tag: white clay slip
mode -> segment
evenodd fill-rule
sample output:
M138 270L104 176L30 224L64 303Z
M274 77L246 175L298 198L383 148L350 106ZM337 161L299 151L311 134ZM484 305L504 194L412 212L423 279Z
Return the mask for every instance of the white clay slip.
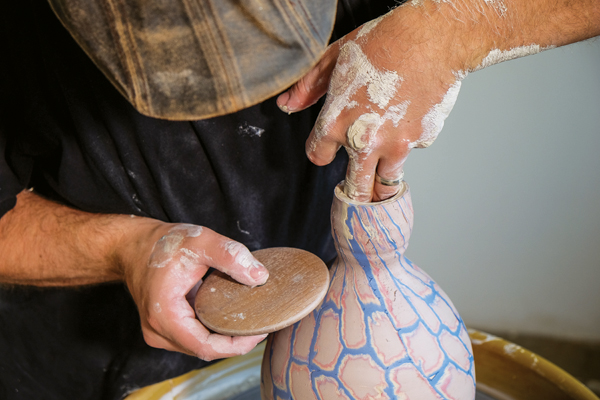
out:
M472 71L477 71L490 66L503 62L530 55L536 54L544 50L554 48L555 46L542 47L536 44L532 44L530 45L517 47L509 50L501 50L495 49L489 52L487 56L482 61L479 66Z
M459 93L461 85L461 81L457 80L449 89L443 98L441 102L433 106L427 114L422 119L421 123L423 131L420 137L417 141L410 143L409 148L425 148L431 145L436 139L443 128L445 119L448 117L453 108Z
M384 111L396 93L402 80L395 71L379 70L372 65L358 44L351 40L342 46L336 67L333 72L329 89L329 94L318 121L315 131L315 139L311 144L311 150L315 150L318 143L327 133L343 110L355 107L357 103L351 100L352 96L361 88L366 88L370 103Z
M151 255L148 262L148 267L157 268L164 268L170 263L177 252L181 249L181 245L186 237L199 237L202 233L203 228L200 226L189 224L178 224L169 230L167 234L165 235L154 244ZM186 261L191 255L192 254L187 254ZM190 252L190 250L184 249Z

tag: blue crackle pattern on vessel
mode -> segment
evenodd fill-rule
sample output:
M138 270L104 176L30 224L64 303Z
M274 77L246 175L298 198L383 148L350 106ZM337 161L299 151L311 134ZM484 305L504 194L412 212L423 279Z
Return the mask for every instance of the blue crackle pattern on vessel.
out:
M267 346L263 362L262 399L330 400L371 399L389 399L422 400L436 399L471 400L475 398L475 377L472 350L467 330L448 296L425 272L404 257L413 222L413 211L408 187L404 183L404 189L393 198L379 203L356 203L348 199L338 186L332 210L332 225L338 256L331 270L331 283L323 303L312 313L296 324L272 335Z

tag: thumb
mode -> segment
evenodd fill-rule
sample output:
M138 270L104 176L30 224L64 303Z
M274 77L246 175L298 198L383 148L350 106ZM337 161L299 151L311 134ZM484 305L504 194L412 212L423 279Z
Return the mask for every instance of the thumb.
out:
M339 43L337 42L328 47L324 54L316 65L296 83L285 92L280 95L277 100L278 107L283 111L289 113L295 112L303 110L316 103L322 96L326 94L333 69L335 66L339 52Z
M211 259L210 266L230 276L235 280L239 282L252 287L265 284L269 276L269 272L263 264L258 261L244 245L221 236L220 241L216 246L211 246L213 250L207 250L207 254Z

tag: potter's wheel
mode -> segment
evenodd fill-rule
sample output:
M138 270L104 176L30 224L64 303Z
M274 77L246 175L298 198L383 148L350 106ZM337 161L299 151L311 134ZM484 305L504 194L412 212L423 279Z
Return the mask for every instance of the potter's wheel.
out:
M166 399L191 400L261 400L260 391L260 374L264 342L248 354L219 362L201 370L191 372L183 376L154 385L149 386L131 394L124 400L161 400ZM475 400L503 400L477 392Z
M256 387L238 395L233 396L228 398L228 400L261 400L260 393L260 387ZM475 400L499 400L479 392L477 392L476 395Z
M505 340L477 331L471 330L470 335L475 357L478 390L475 400L547 400L551 399L572 400L600 400L589 389L563 370L541 357ZM193 400L260 400L260 372L264 346L264 342L248 354L221 361L201 370L194 371L176 378L143 388L129 395L125 400L160 400L164 399Z

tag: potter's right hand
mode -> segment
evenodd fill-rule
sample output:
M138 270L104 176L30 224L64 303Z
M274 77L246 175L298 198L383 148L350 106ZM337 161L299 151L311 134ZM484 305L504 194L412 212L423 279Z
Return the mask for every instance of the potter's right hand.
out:
M404 162L412 148L429 146L436 138L457 97L461 79L469 66L450 26L455 21L448 21L444 14L450 6L440 2L431 2L424 6L403 5L355 30L329 47L318 64L289 90L278 98L279 107L288 112L297 111L313 103L327 91L326 101L306 144L307 155L314 164L323 165L332 161L341 145L345 148L349 158L344 191L352 199L365 202L383 200L397 193L398 186L386 186L376 180L376 174L385 180L396 181L402 174Z
M195 312L191 304L202 278L210 267L220 270L241 283L252 286L264 284L268 278L268 272L264 266L254 258L246 247L206 228L187 224L168 224L160 223L149 240L140 241L146 247L141 258L133 257L125 271L125 279L139 311L145 341L151 346L184 353L208 360L246 354L267 336L229 337L209 332L196 318Z
M517 0L467 0L461 1L411 0L385 15L362 26L331 45L314 68L276 100L279 107L286 112L296 112L310 106L327 93L326 101L306 145L307 155L314 164L323 165L330 163L341 146L345 147L350 159L346 176L345 191L348 196L359 201L382 200L395 194L399 186L387 186L381 183L400 178L405 160L412 148L429 146L440 132L456 100L462 79L469 73L499 62L595 36L600 34L600 9L598 0L581 0L558 3L552 0L521 1ZM376 174L385 180L376 181Z

